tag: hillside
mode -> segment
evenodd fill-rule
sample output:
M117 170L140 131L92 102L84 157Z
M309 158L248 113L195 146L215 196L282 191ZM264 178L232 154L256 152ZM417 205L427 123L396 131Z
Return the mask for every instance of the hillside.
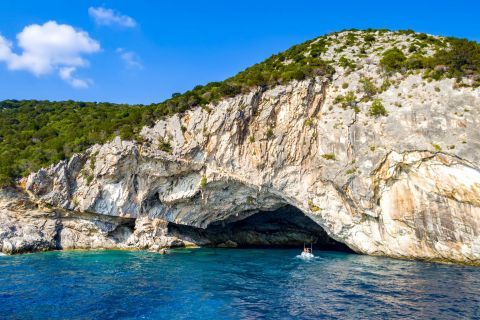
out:
M409 31L393 32L377 30L334 33L294 47L223 82L200 87L159 104L150 106L80 105L50 108L44 102L18 108L12 102L2 112L23 117L22 121L11 118L7 150L22 141L27 143L3 160L7 169L15 166L23 170L6 178L24 176L14 188L0 188L0 252L11 253L73 248L107 248L159 250L164 247L199 246L266 246L299 245L312 241L316 246L341 248L365 254L480 265L480 98L478 58L478 44L469 41L417 34ZM14 128L24 126L28 118L35 118L45 136L38 136L30 127L23 137ZM31 163L28 144L34 144L39 153L49 150L43 158ZM49 166L26 175L28 171L51 162ZM47 147L51 141L57 143L58 149Z
M138 140L143 138L138 134L143 126L152 126L160 118L201 106L209 112L221 99L247 93L258 86L263 90L295 80L301 80L319 76L332 80L336 74L369 72L367 68L378 67L378 74L360 79L361 85L352 90L348 83L341 84L341 92L336 98L336 103L345 108L353 108L358 112L366 112L373 116L387 115L383 103L376 96L409 75L420 74L427 82L454 77L457 86L474 87L480 85L480 45L473 41L432 36L411 31L364 30L350 30L322 36L293 47L245 70L222 82L216 82L197 87L183 94L176 94L164 102L147 106L133 106L102 103L31 101L0 101L0 185L11 185L14 180L60 160L69 158L75 153L82 152L92 145L108 141L117 135L126 140ZM372 101L372 106L367 110L359 110L358 103Z

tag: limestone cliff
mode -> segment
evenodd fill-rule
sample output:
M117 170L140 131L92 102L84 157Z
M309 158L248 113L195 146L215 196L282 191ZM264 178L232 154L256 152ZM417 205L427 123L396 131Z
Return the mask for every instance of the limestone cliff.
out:
M7 253L60 248L138 248L157 249L164 246L209 245L263 244L269 241L281 243L294 232L296 240L330 238L360 253L393 257L480 264L480 89L457 85L454 79L427 82L420 74L390 75L389 85L375 93L375 99L382 102L387 112L382 116L371 115L372 99L358 99L353 108L343 106L340 98L351 92L367 97L363 79L368 78L378 89L384 82L378 63L379 59L373 46L366 58L357 58L352 54L346 55L360 67L354 72L338 66L332 80L320 77L257 90L158 121L153 127L144 127L141 133L143 142L123 141L117 138L107 144L94 146L84 153L32 174L22 182L29 198L22 192L4 191L0 198L0 250ZM252 236L252 229L242 236L226 233L216 238L224 226L237 223L260 212L273 212L287 206L297 208L308 217L311 224L300 222L290 234L277 235L277 240L268 240L258 233ZM334 45L324 55L338 61ZM408 36L398 36L397 42L408 41ZM299 231L313 227L307 235Z

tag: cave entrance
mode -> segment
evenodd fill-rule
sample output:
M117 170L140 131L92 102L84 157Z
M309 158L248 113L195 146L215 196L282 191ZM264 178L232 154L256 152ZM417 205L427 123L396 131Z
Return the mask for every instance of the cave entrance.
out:
M322 227L294 206L287 205L276 210L270 211L260 211L242 220L226 223L225 221L212 224L207 227L204 231L204 235L211 241L211 245L215 246L229 244L240 248L263 247L291 247L302 248L304 243L308 244L312 243L315 249L324 250L330 250L354 252L344 244L337 241L330 237Z

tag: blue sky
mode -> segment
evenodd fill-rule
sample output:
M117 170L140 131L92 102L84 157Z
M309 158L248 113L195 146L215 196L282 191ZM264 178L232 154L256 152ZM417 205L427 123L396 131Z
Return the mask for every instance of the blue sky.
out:
M305 0L287 1L280 0L274 1L157 1L137 0L97 1L1 0L0 8L0 99L33 99L99 101L126 103L148 103L162 101L174 92L182 92L200 84L222 80L271 55L298 43L329 32L350 28L370 28L408 29L440 35L447 35L480 40L480 1L309 1ZM43 41L44 37L67 42L51 49L51 42Z

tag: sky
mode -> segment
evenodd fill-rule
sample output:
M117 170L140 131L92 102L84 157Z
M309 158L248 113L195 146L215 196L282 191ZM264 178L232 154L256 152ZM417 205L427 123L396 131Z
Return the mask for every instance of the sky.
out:
M86 0L1 0L0 5L0 100L17 99L100 101L137 104L161 102L176 92L183 92L197 85L226 79L249 66L301 42L330 32L353 28L364 29L368 28L411 29L436 35L454 36L480 41L480 1L441 1L410 1L343 1L299 0L293 1L275 0L208 1Z

